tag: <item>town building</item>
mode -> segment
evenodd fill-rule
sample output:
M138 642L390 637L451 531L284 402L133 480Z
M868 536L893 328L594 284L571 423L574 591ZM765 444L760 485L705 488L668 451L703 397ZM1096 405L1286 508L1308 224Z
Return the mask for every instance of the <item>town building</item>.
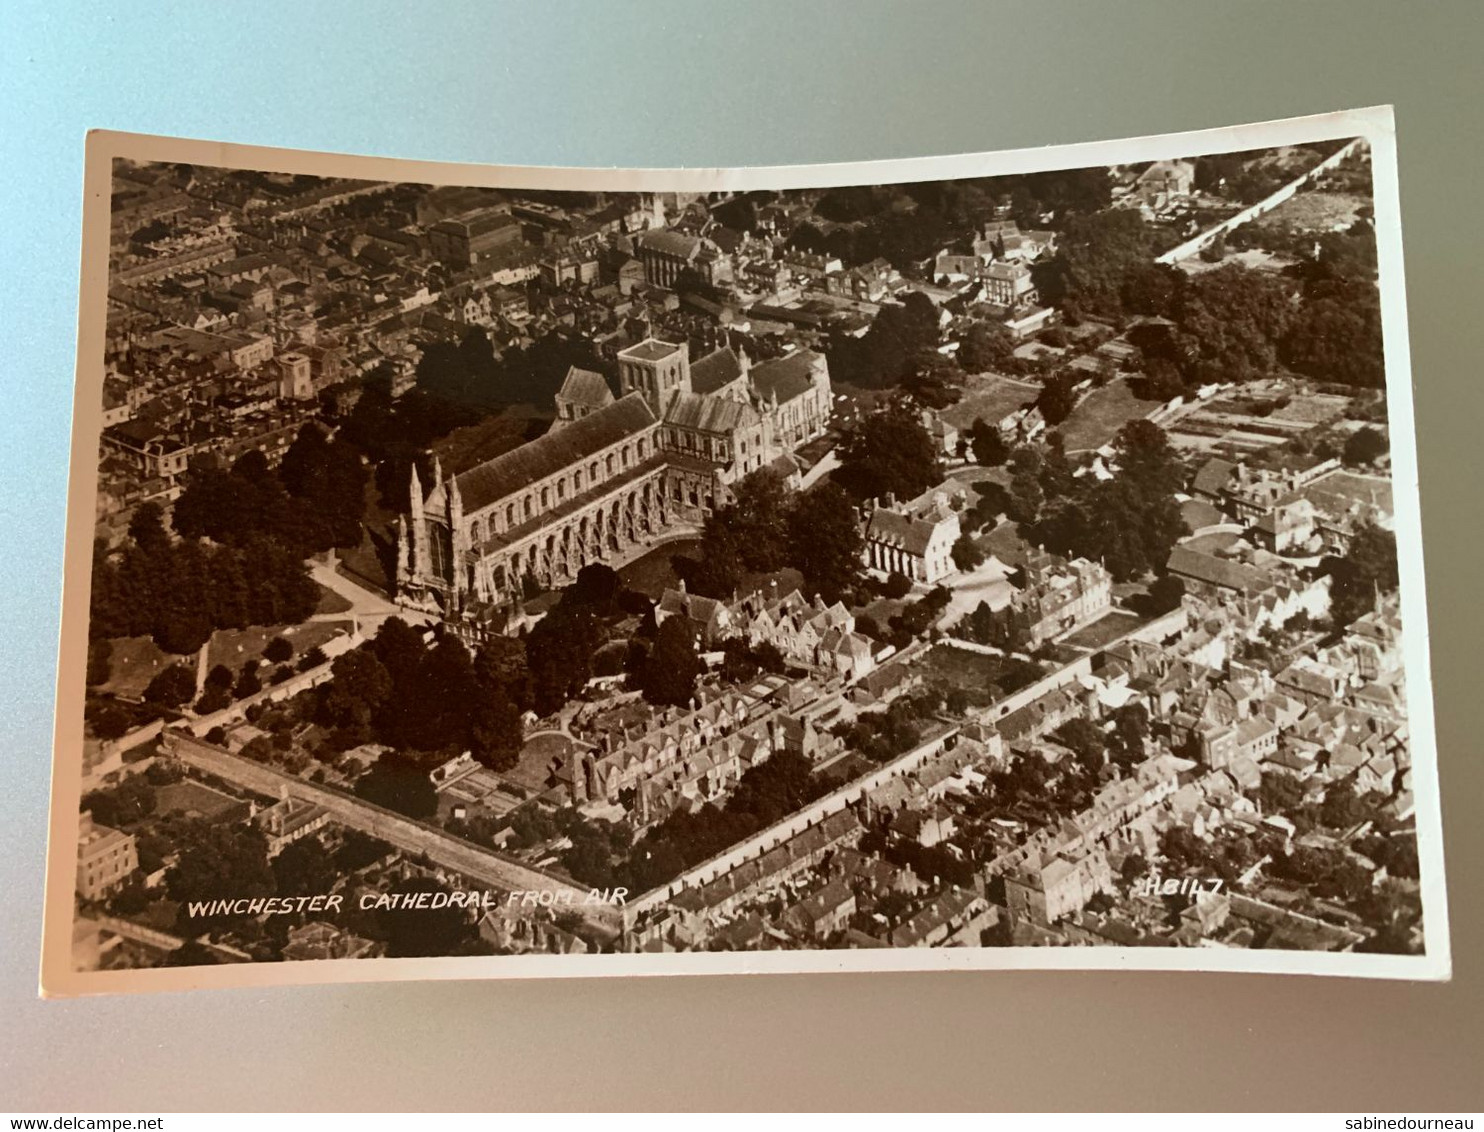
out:
M101 900L118 888L139 867L135 836L96 823L90 812L83 812L80 819L76 887L78 895L87 900Z
M951 550L961 534L960 518L940 494L935 493L923 501L899 507L891 496L873 508L865 526L863 556L866 567L884 574L898 573L916 582L933 585L955 571Z

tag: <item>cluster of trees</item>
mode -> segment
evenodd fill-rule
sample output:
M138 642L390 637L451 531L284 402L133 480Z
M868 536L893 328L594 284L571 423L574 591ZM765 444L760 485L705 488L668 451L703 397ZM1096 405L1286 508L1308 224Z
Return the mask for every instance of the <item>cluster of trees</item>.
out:
M565 831L574 843L562 861L574 879L598 887L625 886L632 892L644 892L669 881L684 870L753 835L824 794L829 786L814 776L809 760L798 753L781 751L746 771L724 805L708 804L698 811L676 810L629 847L622 833L591 822L594 829L583 831L574 826Z
M256 539L269 539L301 557L331 548L359 545L365 502L366 471L359 450L341 438L330 440L320 426L311 422L303 427L275 472L259 450L243 454L228 471L213 467L193 468L171 514L174 528L184 539L208 538L221 545L242 546Z
M766 574L791 566L801 571L807 588L831 602L849 593L860 580L862 540L853 500L835 483L824 483L802 493L793 493L775 474L764 468L745 477L733 489L734 500L709 514L703 528L698 562L678 562L689 587L698 594L718 598L729 598L742 584L747 574Z
M1184 472L1162 429L1142 418L1126 424L1116 437L1114 462L1120 470L1110 479L1070 476L1055 452L1047 455L1034 481L1045 500L1033 531L1038 542L1054 553L1102 562L1116 581L1128 581L1152 571L1161 571L1173 545L1188 532L1174 494L1182 487ZM1027 504L1035 500L1029 477L1022 483L1019 471L1012 486L1012 498Z
M429 763L465 750L492 767L503 770L516 762L523 737L519 706L526 693L521 643L501 638L488 642L474 657L456 637L442 632L426 643L423 634L395 617L386 621L371 641L336 658L331 668L333 679L316 689L315 719L331 731L331 745L342 750L372 740L403 751L423 753L408 757L425 772ZM357 785L373 791L382 788L380 780L397 779L399 765L385 758Z
M438 341L424 343L415 374L418 387L436 399L482 412L526 402L544 408L550 406L569 368L573 365L606 374L614 368L612 362L599 356L588 337L551 332L526 347L513 346L497 356L487 332L475 326L457 343Z
M927 295L915 291L908 293L900 304L884 304L864 336L838 335L831 338L826 350L832 381L870 389L886 388L896 385L925 354L936 354L939 338L939 311Z
M1344 627L1375 608L1377 595L1393 592L1399 583L1395 534L1371 523L1363 523L1355 530L1346 554L1340 557L1328 557L1320 564L1331 576L1330 605L1330 618L1335 627Z
M904 502L915 497L942 481L943 471L937 447L917 416L905 406L895 405L867 416L847 429L838 448L840 467L831 478L857 500L883 498L889 494Z
M816 215L836 228L806 223L792 233L791 242L808 250L836 255L848 266L884 257L905 273L944 247L967 247L969 235L985 222L1008 215L1023 227L1037 227L1046 215L1098 212L1111 204L1111 183L1105 167L887 186L832 189L816 204Z
M884 764L912 749L919 742L925 723L945 706L944 692L930 686L900 697L882 709L858 714L852 721L836 725L831 733L843 740L847 746L875 762Z
M1062 307L1071 321L1087 313L1119 321L1136 315L1166 318L1175 324L1151 323L1135 328L1129 339L1144 352L1149 396L1165 400L1188 388L1214 381L1244 381L1268 375L1281 364L1317 380L1372 388L1383 384L1379 297L1374 281L1376 268L1374 231L1364 218L1343 233L1325 233L1298 246L1301 261L1290 277L1250 270L1235 263L1195 275L1154 263L1155 233L1136 212L1123 210L1073 217L1062 232L1057 254L1035 268L1042 299Z
M89 633L94 639L147 635L168 652L184 654L198 650L216 630L299 622L312 615L320 595L298 550L270 535L247 533L218 546L190 536L172 540L165 530L159 507L149 502L136 509L125 544L117 552L95 544Z

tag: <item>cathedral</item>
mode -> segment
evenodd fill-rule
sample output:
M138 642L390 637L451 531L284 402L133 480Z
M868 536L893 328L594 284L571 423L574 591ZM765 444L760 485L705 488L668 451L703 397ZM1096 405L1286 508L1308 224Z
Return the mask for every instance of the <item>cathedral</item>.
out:
M825 433L833 400L825 357L807 349L754 366L744 352L725 346L692 363L687 345L650 338L618 353L619 388L617 397L600 374L573 367L557 396L557 419L544 436L457 475L445 476L435 458L432 485L426 490L414 467L411 479L409 513L398 520L397 597L401 603L455 617L520 599L527 584L549 590L569 583L583 566L596 562L620 566L666 536L694 529L711 509L729 500L731 485L755 470L770 466L790 481L798 475L794 451Z

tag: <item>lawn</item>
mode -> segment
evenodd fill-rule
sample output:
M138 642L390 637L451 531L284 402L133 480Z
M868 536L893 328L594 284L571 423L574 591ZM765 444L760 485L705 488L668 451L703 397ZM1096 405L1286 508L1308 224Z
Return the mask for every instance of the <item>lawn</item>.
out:
M1126 379L1121 377L1088 394L1059 428L1066 452L1094 450L1108 444L1124 424L1131 420L1144 417L1161 403L1135 397Z
M1104 647L1138 627L1141 623L1140 617L1128 612L1113 610L1062 640L1061 644L1090 651L1095 651Z
M534 793L538 794L547 790L547 783L554 761L568 754L575 746L569 737L557 732L544 732L531 737L522 748L518 764L510 770L501 773L501 777Z
M1369 205L1370 201L1358 195L1313 190L1298 193L1259 220L1259 224L1264 226L1283 224L1305 231L1322 232L1347 228L1356 220L1359 209Z
M1040 386L1035 383L1018 381L998 375L986 373L969 377L965 384L965 393L960 401L943 412L943 419L962 431L970 427L978 417L988 422L996 423L1011 413L1036 400L1040 392Z
M99 690L128 699L139 699L152 679L178 659L164 652L147 636L113 639L110 663L110 678Z
M925 681L945 692L958 688L966 691L976 706L985 706L1031 683L1042 675L1040 668L1023 660L978 652L939 643L914 663L922 665Z
M320 595L315 611L315 615L333 615L347 612L352 608L352 604L345 598L323 586L319 586Z
M243 630L220 630L214 634L208 646L208 669L220 663L236 672L247 659L259 659L265 668L273 668L262 657L263 648L271 638L282 635L295 649L288 663L293 666L305 652L326 642L340 633L342 629L334 623L322 622L310 622L299 626L253 627Z
M675 587L679 581L671 563L673 557L696 556L700 543L700 539L681 539L662 544L624 566L618 572L622 583L625 587L645 594L653 599L658 600L666 589Z

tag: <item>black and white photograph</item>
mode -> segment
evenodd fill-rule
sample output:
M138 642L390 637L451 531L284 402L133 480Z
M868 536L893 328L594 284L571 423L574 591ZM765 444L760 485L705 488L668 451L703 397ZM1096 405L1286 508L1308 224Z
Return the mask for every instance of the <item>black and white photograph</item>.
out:
M43 984L49 995L378 979L982 967L1130 968L1447 978L1449 967L1391 119L1385 109L1122 142L858 165L687 172L436 166L115 134L91 136Z

